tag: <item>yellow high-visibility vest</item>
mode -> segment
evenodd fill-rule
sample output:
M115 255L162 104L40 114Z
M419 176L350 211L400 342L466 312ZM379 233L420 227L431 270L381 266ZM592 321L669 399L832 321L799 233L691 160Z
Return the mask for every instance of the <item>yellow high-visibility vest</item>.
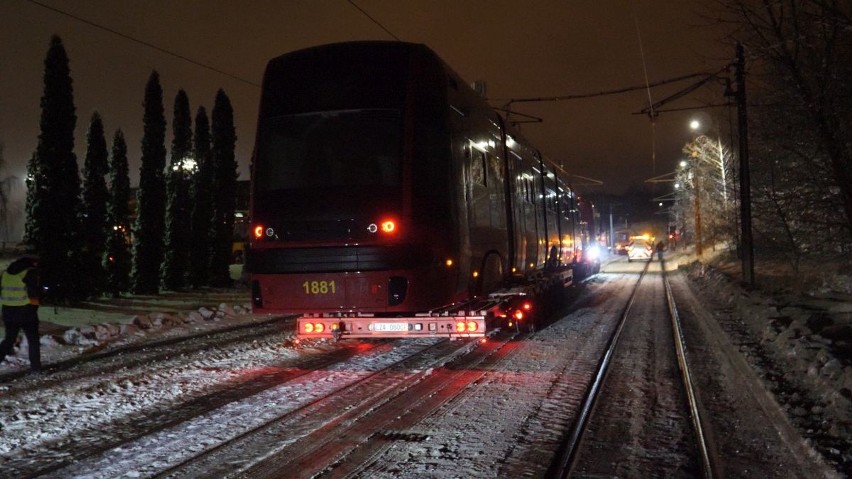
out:
M23 306L31 303L27 291L27 287L24 282L24 278L29 270L28 268L16 274L12 274L4 272L0 281L0 304L7 306Z

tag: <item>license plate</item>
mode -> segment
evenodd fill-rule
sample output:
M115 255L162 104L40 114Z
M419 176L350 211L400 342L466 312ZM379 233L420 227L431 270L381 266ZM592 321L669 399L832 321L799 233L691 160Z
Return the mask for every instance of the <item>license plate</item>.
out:
M372 331L381 332L401 332L408 331L408 323L372 323Z

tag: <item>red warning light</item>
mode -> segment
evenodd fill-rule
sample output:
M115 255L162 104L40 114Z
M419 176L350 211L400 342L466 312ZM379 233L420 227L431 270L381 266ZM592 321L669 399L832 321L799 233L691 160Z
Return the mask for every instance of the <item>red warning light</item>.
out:
M396 223L392 220L386 220L381 223L381 230L383 233L390 234L394 233L396 230Z

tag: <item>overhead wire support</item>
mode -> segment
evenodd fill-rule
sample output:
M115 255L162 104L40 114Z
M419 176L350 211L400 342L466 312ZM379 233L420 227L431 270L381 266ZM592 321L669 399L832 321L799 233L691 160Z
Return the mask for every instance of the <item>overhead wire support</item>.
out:
M512 110L511 107L513 103L546 102L562 101L584 99L626 93L634 91L645 90L650 88L683 81L695 78L706 78L718 75L706 72L697 72L670 79L661 80L653 83L649 83L610 90L591 93L542 97L531 97L511 98L506 102L502 108L494 108L506 113L506 119L508 122L511 115L520 115L535 120L529 120L517 122L513 122L514 124L521 123L543 122L540 118L520 113ZM497 98L493 98L488 101L504 101L505 99Z
M699 77L706 77L714 74L703 72L699 73L694 73L670 79L662 80L657 82L646 84L592 93L543 97L510 98L506 105L507 107L513 103L534 102L544 102L574 100L619 94L640 90L645 90L650 87L655 87ZM496 101L497 99L491 99Z
M675 93L648 106L641 110L638 114L646 114L652 119L657 116L660 112L659 108L665 104L681 98L689 94L710 82L719 78L721 73L727 71L731 65L726 65L725 67L714 73L708 74L700 80Z

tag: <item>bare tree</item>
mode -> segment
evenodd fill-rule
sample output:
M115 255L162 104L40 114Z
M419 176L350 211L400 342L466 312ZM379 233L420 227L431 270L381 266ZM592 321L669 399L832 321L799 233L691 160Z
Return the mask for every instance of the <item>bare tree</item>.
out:
M732 169L734 162L731 150L719 137L713 138L701 134L683 147L687 159L683 160L676 171L675 181L676 187L676 201L672 211L676 215L675 224L687 225L692 234L692 240L697 245L702 242L714 247L718 243L730 242L734 239L736 222L734 213L736 209Z
M852 3L848 0L723 0L736 36L745 44L750 55L751 81L757 83L758 103L769 107L750 110L765 121L760 122L750 119L757 136L773 130L775 135L763 134L763 144L756 159L766 169L775 168L765 179L773 178L772 198L790 197L786 202L767 201L776 207L791 208L783 216L792 218L794 212L827 224L832 223L835 230L834 236L842 236L846 245L852 237L852 125L852 110L849 106L852 89ZM790 195L783 188L794 185L799 195ZM795 175L789 180L779 175ZM829 208L839 208L839 216Z

